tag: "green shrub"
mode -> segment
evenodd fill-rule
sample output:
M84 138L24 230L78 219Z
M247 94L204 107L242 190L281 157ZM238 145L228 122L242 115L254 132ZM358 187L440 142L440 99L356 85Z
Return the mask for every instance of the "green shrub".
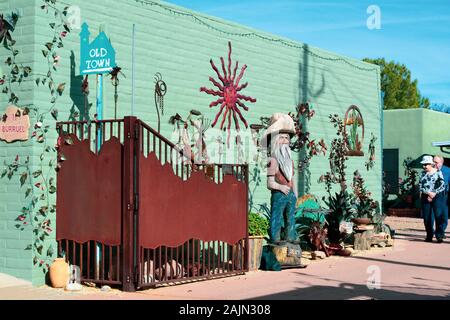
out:
M268 234L269 224L268 220L264 217L258 213L255 213L251 212L250 214L249 212L248 223L248 228L249 236L264 236Z

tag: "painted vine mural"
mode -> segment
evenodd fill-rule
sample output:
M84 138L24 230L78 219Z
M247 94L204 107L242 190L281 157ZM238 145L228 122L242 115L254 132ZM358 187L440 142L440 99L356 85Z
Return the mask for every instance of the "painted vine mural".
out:
M54 171L58 169L65 156L56 157L59 143L71 143L70 141L60 142L56 145L51 142L53 123L58 117L57 103L65 88L65 83L57 83L55 77L62 57L58 53L64 46L64 39L71 31L66 19L68 7L60 8L60 4L55 0L45 0L40 8L48 14L49 39L42 46L41 52L47 67L47 73L38 77L32 73L32 68L16 61L20 53L13 36L16 24L20 18L16 12L7 17L1 16L0 27L0 34L3 50L7 50L9 56L4 63L7 67L1 80L2 92L7 95L9 103L16 105L23 110L23 115L29 115L34 122L33 129L30 140L34 143L35 148L39 148L39 162L32 161L29 157L24 158L17 155L10 163L4 162L5 167L1 173L1 178L13 179L18 176L20 187L24 190L25 204L19 211L15 227L22 231L31 227L33 234L33 240L24 250L32 250L33 264L46 273L54 257L56 251L51 244L47 245L46 241L54 231L52 223L52 216L56 211L56 184ZM31 104L23 104L18 94L19 85L33 76L36 86L47 89L49 95L48 103L38 106ZM4 115L2 121L6 120Z

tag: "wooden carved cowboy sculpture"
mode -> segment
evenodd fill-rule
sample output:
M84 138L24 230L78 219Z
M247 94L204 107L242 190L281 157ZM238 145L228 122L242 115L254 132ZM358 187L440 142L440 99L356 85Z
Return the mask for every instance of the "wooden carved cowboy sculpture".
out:
M261 142L261 146L268 149L270 155L267 167L267 187L271 192L271 208L269 236L272 243L276 244L280 244L287 241L298 245L297 234L295 227L295 212L297 196L297 186L293 159L291 154L290 141L295 132L295 127L292 118L288 115L280 113L276 113L272 115L268 128L264 134ZM281 229L284 225L284 230Z

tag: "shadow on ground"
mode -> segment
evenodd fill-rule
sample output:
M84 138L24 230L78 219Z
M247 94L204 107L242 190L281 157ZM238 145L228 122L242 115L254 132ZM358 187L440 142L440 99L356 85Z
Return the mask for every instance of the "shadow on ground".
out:
M294 290L254 298L254 299L269 300L296 300L300 299L305 300L388 300L449 300L450 294L448 290L429 289L419 285L414 286L394 287L375 289L369 289L364 285L357 285L350 283L341 283L338 287L332 286L313 286L306 288L301 288ZM427 291L429 294L421 293L406 292L412 289Z

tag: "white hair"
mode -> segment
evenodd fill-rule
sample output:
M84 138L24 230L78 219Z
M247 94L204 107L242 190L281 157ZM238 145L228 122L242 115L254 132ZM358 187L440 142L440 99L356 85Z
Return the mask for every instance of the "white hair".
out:
M291 149L290 150L289 144L280 144L278 140L280 134L276 134L278 135L273 136L271 142L271 155L278 161L279 168L287 180L291 182L293 175L293 165Z

